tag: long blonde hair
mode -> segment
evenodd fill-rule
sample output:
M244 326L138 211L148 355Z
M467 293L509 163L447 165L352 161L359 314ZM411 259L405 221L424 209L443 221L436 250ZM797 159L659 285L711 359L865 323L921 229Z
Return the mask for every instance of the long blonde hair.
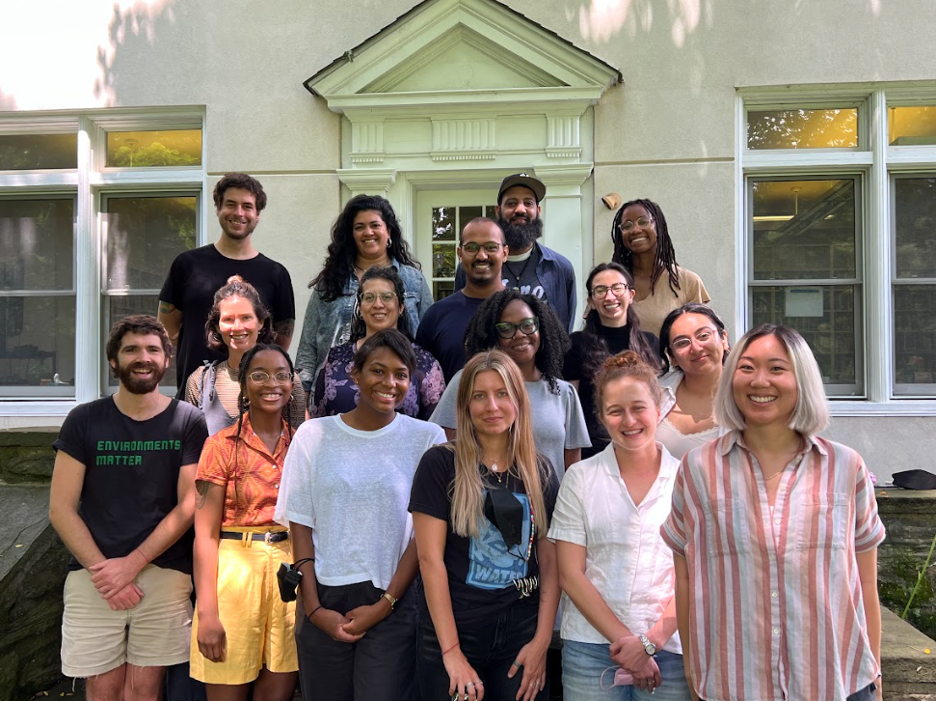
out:
M534 524L540 538L545 537L548 527L548 519L544 508L543 487L547 477L547 465L536 453L531 426L529 401L521 372L513 360L504 351L493 349L474 355L464 367L457 394L457 439L454 443L455 461L455 478L451 490L451 519L454 533L464 537L479 535L479 522L483 513L483 485L479 468L482 454L469 410L476 378L481 372L494 371L501 376L516 412L516 419L509 429L508 446L508 467L516 467L533 510Z

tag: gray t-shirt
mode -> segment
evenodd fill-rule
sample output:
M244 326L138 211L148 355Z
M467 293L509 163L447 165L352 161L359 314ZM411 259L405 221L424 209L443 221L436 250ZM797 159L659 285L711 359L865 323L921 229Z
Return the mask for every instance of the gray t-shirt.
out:
M533 436L537 451L548 459L560 479L564 474L564 450L591 446L588 434L583 411L576 391L569 383L561 379L557 380L559 395L552 392L546 379L527 381L525 385L530 401ZM462 371L458 371L450 381L430 420L448 429L456 429L456 402Z
M315 551L315 570L317 581L325 585L336 586L369 581L382 591L388 587L402 555L413 536L412 518L408 508L414 473L424 452L432 446L446 441L444 433L437 425L398 413L389 425L376 431L361 431L348 426L338 415L308 420L296 431L285 461L282 480L274 517L280 523L296 522L312 528Z

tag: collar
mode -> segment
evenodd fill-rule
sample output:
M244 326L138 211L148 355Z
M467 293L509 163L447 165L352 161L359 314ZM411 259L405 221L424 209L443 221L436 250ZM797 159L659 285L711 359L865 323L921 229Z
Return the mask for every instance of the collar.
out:
M658 483L662 484L673 479L680 465L680 461L671 455L667 448L657 440L656 445L661 451L660 469L656 480L654 484ZM616 478L620 478L620 471L614 451L614 446L613 442L609 442L605 449L595 456L599 458L602 467L609 476Z
M284 455L289 445L288 437L289 431L288 423L282 418L282 431L272 455L267 447L264 443L256 434L253 429L248 412L243 415L243 420L241 425L240 438L249 446L263 455L274 459ZM236 441L238 434L238 422L236 421L232 425L224 430L227 434L227 438L232 441Z
M746 451L750 451L743 439L743 433L739 430L733 430L718 439L718 451L722 456L726 455L736 446ZM827 456L829 452L824 445L820 442L819 437L811 436L800 434L800 437L804 440L805 446L797 455L801 455L813 450L817 451L820 455Z
M524 261L528 260L533 254L537 247L536 241L528 251L524 253L515 255L510 255L507 257L507 261L512 263Z

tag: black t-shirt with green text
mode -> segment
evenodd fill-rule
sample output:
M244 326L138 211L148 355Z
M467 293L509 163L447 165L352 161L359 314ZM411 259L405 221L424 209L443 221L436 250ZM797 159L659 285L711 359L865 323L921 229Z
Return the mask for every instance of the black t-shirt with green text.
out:
M202 412L190 404L173 400L165 410L148 420L137 421L122 413L109 397L78 406L69 413L53 446L83 464L85 473L78 512L104 556L108 558L125 557L141 544L178 502L178 480L181 467L198 462L208 432ZM190 531L153 560L154 565L192 574L192 536ZM78 570L82 567L73 556L68 565L68 570Z

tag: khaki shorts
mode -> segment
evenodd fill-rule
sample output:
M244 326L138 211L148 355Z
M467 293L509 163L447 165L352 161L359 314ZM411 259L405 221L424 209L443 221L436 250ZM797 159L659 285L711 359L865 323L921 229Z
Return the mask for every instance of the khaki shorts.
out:
M262 541L243 541L223 539L219 541L218 568L218 598L219 616L226 635L225 661L211 662L200 653L197 642L198 622L197 612L192 626L190 669L191 678L210 684L240 685L256 680L263 666L273 673L295 672L299 669L294 630L295 622L295 602L285 603L280 598L276 575L281 563L293 561L288 540L268 544ZM240 528L224 527L222 531L269 531L270 527L256 528Z
M105 673L127 663L140 667L167 666L188 661L192 610L190 598L192 587L191 576L175 570L147 564L134 580L145 596L133 609L113 611L93 586L90 573L84 569L73 571L67 576L64 591L64 611L62 629L62 671L65 676L85 678Z

